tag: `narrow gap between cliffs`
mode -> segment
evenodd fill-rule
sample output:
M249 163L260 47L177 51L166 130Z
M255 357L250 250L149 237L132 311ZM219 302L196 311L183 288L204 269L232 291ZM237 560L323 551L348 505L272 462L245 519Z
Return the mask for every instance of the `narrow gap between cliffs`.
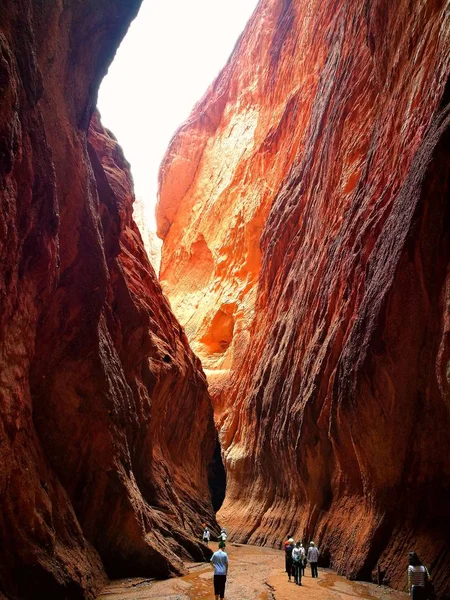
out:
M140 10L118 50L99 91L98 105L103 125L113 132L131 165L136 199L133 208L133 217L139 228L150 261L158 274L161 257L161 241L156 234L155 208L158 192L158 171L173 134L184 120L226 63L247 21L258 4L258 0L229 0L226 6L206 0L187 3L183 0L174 0L170 5L161 1L143 0ZM224 502L227 480L217 431L214 451L208 470L208 483L213 509L217 513ZM227 310L218 307L213 336L202 341L213 352L225 352L233 336L234 319ZM167 364L171 364L171 358L167 353L162 360Z
M226 491L226 472L223 464L220 443L217 438L212 460L209 466L208 473L208 482L211 496L211 500L213 508L216 513L220 510L224 500Z

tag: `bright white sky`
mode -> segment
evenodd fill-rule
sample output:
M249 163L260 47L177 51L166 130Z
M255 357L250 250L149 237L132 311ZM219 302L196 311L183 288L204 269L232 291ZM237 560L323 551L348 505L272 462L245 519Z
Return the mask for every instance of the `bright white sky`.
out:
M98 104L103 124L115 134L131 166L134 179L136 196L144 200L148 209L149 226L154 230L154 207L156 203L158 167L174 132L188 116L195 103L199 100L226 62L239 36L259 0L144 0L139 13L129 30L100 89Z

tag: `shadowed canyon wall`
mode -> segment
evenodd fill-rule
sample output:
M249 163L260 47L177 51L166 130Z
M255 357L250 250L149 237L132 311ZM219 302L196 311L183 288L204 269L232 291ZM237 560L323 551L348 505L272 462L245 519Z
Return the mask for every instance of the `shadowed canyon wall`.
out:
M322 550L322 561L351 577L369 577L378 563L386 580L399 587L406 586L406 553L413 548L432 569L440 595L450 596L450 505L449 282L449 138L450 6L447 1L329 0L261 0L226 67L175 135L161 166L158 224L163 243L161 281L192 345L206 365L227 473L227 494L219 516L235 540L278 546L286 534L315 540Z
M98 0L74 1L6 0L0 5L0 233L1 237L0 296L0 594L10 598L93 598L109 576L152 575L165 576L183 571L182 558L203 558L205 551L197 542L199 519L215 522L208 487L208 463L213 455L216 439L205 377L161 291L132 218L133 188L128 165L114 137L103 129L96 115L88 132L99 83L140 3L136 0Z

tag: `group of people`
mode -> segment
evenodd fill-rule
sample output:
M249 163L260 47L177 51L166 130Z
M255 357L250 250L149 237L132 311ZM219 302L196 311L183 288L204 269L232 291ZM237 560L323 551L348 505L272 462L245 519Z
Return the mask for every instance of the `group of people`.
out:
M302 575L304 576L307 563L309 563L311 568L311 575L313 578L318 577L318 572L317 568L319 552L313 541L310 542L307 552L301 542L294 543L294 538L290 537L284 542L286 572L288 576L288 581L294 580L295 584L302 586Z
M318 578L318 567L319 550L311 540L307 552L301 542L294 543L294 538L290 537L284 542L286 572L288 576L288 581L294 580L295 584L301 586L307 563L311 564L311 578ZM409 552L409 563L407 572L408 578L408 588L412 600L435 600L434 590L430 575L427 569L422 563L415 552ZM223 600L229 564L228 556L225 550L227 535L226 529L222 528L218 537L219 549L212 556L210 560L211 564L214 569L214 592L215 600ZM203 533L203 541L208 544L211 537L209 530L205 527Z
M227 536L227 532L226 528L222 527L220 532L217 537L219 548L211 557L210 562L214 570L214 575L213 579L215 600L223 600L225 591L226 579L228 571L228 556L225 551ZM211 533L206 524L203 524L202 542L208 546L211 539Z
M211 533L205 523L203 526L204 527L202 537L202 541L208 546L211 539ZM222 526L220 533L217 537L218 542L223 542L225 548L225 544L227 537L227 533L226 529Z

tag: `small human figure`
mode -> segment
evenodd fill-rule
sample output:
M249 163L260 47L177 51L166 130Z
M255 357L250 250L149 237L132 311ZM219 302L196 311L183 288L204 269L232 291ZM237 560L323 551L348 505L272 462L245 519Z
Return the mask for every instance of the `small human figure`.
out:
M225 548L227 537L227 533L225 528L221 528L221 531L218 537L218 541L221 542L223 542Z
M307 562L306 556L306 552L304 547L302 543L300 543L300 548L302 556L301 568L302 570L302 575L305 576L305 570Z
M411 600L426 600L426 595L425 588L427 581L431 581L431 578L427 569L420 560L416 552L409 552L409 563L407 571L408 579L408 589L411 596Z
M202 539L204 544L209 545L210 537L210 533L209 529L205 526L203 533Z
M292 551L292 569L294 578L294 582L298 585L302 585L301 581L302 577L302 567L303 563L304 551L302 555L302 550L300 546L300 542L297 542L295 546Z
M292 571L292 552L295 546L293 538L289 538L287 542L289 543L285 544L285 565L286 571L288 575L288 581L291 581Z
M311 541L308 550L307 556L307 560L311 567L311 576L318 578L318 568L317 570L318 558L319 552L313 541Z
M215 600L224 599L226 581L229 563L227 553L224 551L225 543L220 540L218 551L214 552L210 560L211 563L214 569L214 574L213 579Z

